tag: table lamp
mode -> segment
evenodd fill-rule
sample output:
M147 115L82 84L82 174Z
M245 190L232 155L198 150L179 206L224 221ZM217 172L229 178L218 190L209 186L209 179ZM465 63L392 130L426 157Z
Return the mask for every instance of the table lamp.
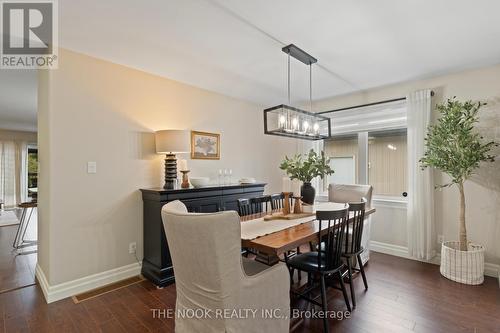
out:
M177 177L177 160L175 154L184 153L188 153L190 150L190 140L189 131L185 130L161 130L155 132L156 152L160 154L166 154L165 163L165 182L164 189L174 189Z

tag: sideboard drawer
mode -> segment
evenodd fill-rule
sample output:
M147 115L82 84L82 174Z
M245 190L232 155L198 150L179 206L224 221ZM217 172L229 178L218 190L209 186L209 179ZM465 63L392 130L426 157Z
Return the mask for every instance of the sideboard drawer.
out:
M198 213L210 213L217 212L222 210L222 197L207 197L209 198L197 199L185 200L181 200L186 206L189 212Z

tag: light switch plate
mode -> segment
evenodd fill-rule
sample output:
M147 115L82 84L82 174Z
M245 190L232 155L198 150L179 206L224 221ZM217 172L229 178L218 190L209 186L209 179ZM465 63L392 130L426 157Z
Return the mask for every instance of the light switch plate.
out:
M97 163L92 161L88 161L90 162L87 162L87 173L89 174L93 174L97 173Z

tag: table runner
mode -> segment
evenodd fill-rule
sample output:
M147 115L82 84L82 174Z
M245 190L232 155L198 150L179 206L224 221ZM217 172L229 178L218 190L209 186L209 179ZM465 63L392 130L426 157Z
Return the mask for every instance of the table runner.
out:
M309 216L303 218L291 220L276 220L264 221L263 217L251 220L241 222L241 239L245 240L249 240L257 238L295 226L301 224L315 220L315 216ZM319 210L339 210L345 207L343 203L319 202L314 205L314 211Z

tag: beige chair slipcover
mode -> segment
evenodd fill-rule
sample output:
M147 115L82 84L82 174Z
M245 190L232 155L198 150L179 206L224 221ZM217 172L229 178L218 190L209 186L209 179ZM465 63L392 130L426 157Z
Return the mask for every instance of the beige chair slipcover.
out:
M360 202L362 198L366 198L366 209L371 208L372 206L372 197L373 187L370 185L358 185L336 184L329 184L329 201L332 202L343 203L356 202ZM369 259L370 251L370 239L371 219L371 215L365 218L363 229L361 244L365 250L362 252L361 257L364 265Z

